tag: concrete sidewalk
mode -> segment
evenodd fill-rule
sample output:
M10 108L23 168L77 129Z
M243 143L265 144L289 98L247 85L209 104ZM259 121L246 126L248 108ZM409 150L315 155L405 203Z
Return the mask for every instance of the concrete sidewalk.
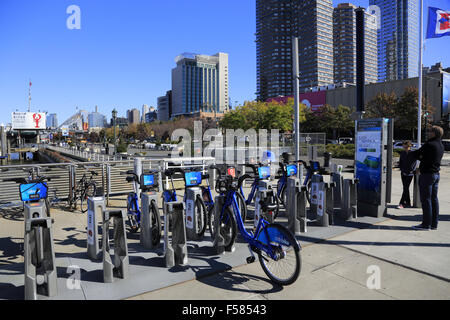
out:
M135 299L360 299L450 299L450 214L450 198L446 197L450 184L450 168L444 167L442 171L440 189L441 217L438 231L415 231L410 228L421 221L421 209L388 209L389 216L384 218L361 217L351 222L341 222L328 228L308 226L308 232L297 238L304 248L302 252L303 266L301 274L296 284L283 288L274 286L263 272L258 262L246 266L245 259L249 254L246 245L238 240L235 252L216 256L211 247L211 240L207 234L203 242L189 242L189 266L166 269L161 254L162 245L156 250L143 250L139 243L139 235L127 234L130 256L130 279L108 284L102 282L101 262L91 262L86 255L86 215L55 210L52 214L55 219L54 233L59 292L56 299L122 299L131 297ZM0 212L0 299L23 299L23 218L20 210ZM68 265L77 265L81 267L82 290L68 290L66 286ZM381 289L369 290L366 284L368 278L367 267L378 266L381 273ZM401 184L398 171L394 171L394 178L392 200L397 203L401 194ZM125 207L123 198L111 201L111 207ZM286 219L282 217L279 222L285 223Z

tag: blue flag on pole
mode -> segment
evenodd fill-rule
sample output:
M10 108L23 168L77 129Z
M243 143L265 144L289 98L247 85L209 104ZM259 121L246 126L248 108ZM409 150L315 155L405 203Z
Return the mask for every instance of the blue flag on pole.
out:
M429 7L428 23L427 34L427 38L436 38L444 36L450 36L450 11L444 11L444 10L432 7Z

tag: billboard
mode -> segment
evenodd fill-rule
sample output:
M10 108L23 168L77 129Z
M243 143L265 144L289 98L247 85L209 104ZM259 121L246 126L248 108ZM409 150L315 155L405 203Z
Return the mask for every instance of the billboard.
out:
M12 122L11 120L13 130L19 129L20 130L46 130L46 113L20 112L12 112Z
M67 127L63 127L61 128L62 136L64 137L68 137L69 135L69 129Z
M311 111L315 112L316 111L321 107L326 104L326 91L319 91L315 92L309 92L303 93L299 95L300 101L300 103L305 105L311 109ZM268 102L272 102L274 101L280 103L286 103L289 98L294 98L294 96L283 96L281 97L271 98L266 101Z
M447 116L450 110L450 74L444 73L443 74L443 96L442 94L443 99L442 104L442 117Z

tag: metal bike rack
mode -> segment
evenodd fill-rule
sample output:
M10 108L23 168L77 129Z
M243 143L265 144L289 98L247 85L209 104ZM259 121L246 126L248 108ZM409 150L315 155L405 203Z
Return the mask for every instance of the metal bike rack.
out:
M152 214L149 210L153 200L157 207L158 200L158 196L155 191L151 191L147 192L141 194L141 222L140 229L141 227L140 236L140 243L146 248L150 250L158 246L153 246L152 239L152 229L154 225L152 223ZM157 216L158 221L155 223L161 223L158 209Z
M128 252L125 229L125 224L126 214L124 210L104 210L103 215L102 242L103 248L103 279L105 283L112 283L114 277L125 279L128 278L129 272L129 261ZM109 233L111 218L113 219L114 237L114 263L112 262L110 250L109 237Z
M52 228L52 218L46 217L45 208L45 204L42 202L25 204L25 223L24 244L25 294L25 300L37 300L39 295L44 295L51 297L57 295L57 274L55 262L54 246ZM42 227L42 233L37 233L34 228L38 226ZM38 243L42 244L39 247Z
M217 254L221 254L225 252L225 246L224 239L220 233L220 220L221 210L224 204L225 199L223 195L219 195L215 197L214 213L213 211L214 217L214 230L216 230L213 240L213 247L214 247Z
M186 193L186 202L185 200L186 208L186 234L188 240L199 240L203 237L198 237L196 231L199 223L203 224L206 223L203 219L203 215L200 215L200 222L199 218L195 213L195 207L197 196L202 196L201 188L197 187L192 188L187 188Z
M301 232L306 232L307 227L306 202L307 202L306 195L306 186L301 185L300 179L296 177L289 177L287 180L286 192L287 194L287 201L288 205L286 210L288 219L288 229L295 235L300 235Z
M320 226L328 227L334 223L334 208L333 191L335 186L335 182L320 182L319 185L318 203L317 212L317 221Z
M332 180L335 184L334 193L334 207L338 207L340 208L342 203L342 199L343 181L343 177L341 173L337 172L333 172L331 176L331 182Z
M255 201L255 210L254 227L256 228L258 225L259 219L262 211L260 201L264 201L273 195L274 191L271 185L270 184L269 180L260 180L258 183L258 191L256 192ZM271 216L265 215L264 217L269 223L273 223L273 216Z
M98 233L98 222L97 217L101 217L106 208L105 203L105 199L102 197L89 197L87 201L88 205L87 220L87 253L89 258L96 261L99 257L100 251Z
M186 232L184 214L184 202L169 202L164 204L164 254L166 267L172 267L176 265L185 265L188 263L188 259L186 239ZM171 219L173 221L171 240L169 235L170 221Z
M318 215L317 208L318 210L318 204L319 188L319 184L323 182L323 176L318 174L314 174L311 178L311 183L310 204L310 212L312 216L316 219Z
M343 198L341 206L341 218L345 220L351 220L357 218L357 187L358 179L344 179L343 184L343 192L342 196Z

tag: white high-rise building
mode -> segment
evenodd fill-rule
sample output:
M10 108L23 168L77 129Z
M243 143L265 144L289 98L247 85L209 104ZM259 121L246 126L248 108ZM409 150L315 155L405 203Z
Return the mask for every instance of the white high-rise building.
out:
M192 114L201 111L222 113L228 109L229 101L228 84L228 54L224 53L218 53L212 56L188 53L184 53L175 59L177 66L172 71L172 117Z
M149 108L148 105L144 104L142 107L141 122L144 122L142 123L146 122L146 118L145 118L147 113L149 112Z

